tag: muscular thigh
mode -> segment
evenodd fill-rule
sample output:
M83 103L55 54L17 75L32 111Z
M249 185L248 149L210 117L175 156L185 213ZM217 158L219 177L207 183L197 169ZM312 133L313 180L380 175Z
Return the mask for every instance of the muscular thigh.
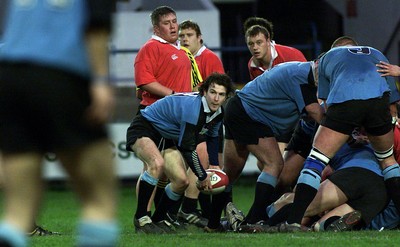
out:
M275 176L279 176L283 166L283 158L276 140L274 137L269 137L265 138L260 138L258 144L254 145L247 145L247 149L260 161L263 166L263 171L267 172Z
M165 167L164 169L165 173L169 179L174 180L179 178L182 179L186 179L187 175L187 167L181 154L179 150L175 148L170 148L163 151L163 155L165 162Z
M242 171L246 163L249 153L245 145L239 144L238 144L233 140L226 139L224 145L224 159L223 157L224 163L223 168L229 178L229 181L233 182L238 178Z
M326 210L330 210L341 205L347 201L348 199L344 192L337 186L328 179L322 182L315 197L307 209L305 216L312 216L317 215L326 211Z

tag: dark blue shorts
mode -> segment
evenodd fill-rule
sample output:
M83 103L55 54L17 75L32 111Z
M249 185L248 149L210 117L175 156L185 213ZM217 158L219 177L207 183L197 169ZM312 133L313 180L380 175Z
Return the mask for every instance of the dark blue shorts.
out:
M91 98L89 92L90 83L89 79L59 70L25 63L7 64L3 62L0 66L0 148L4 153L37 152L53 152L88 144L96 140L102 139L107 137L105 126L94 126L85 119L85 112L90 104Z
M146 137L150 138L156 145L160 151L176 146L175 142L172 140L163 138L161 134L153 127L151 123L144 118L140 112L134 117L134 118L128 128L127 133L127 138L126 151L134 151L130 148L139 138Z
M368 225L371 221L379 212L385 208L388 202L388 198L383 178L372 171L358 167L349 167L334 172L328 179L340 189L345 194L348 199L347 204L351 206L352 208L361 212L365 224Z
M338 132L349 135L351 134L355 127L364 127L367 133L373 136L380 136L385 134L392 130L393 126L391 123L392 119L389 107L389 94L385 93L382 97L365 100L353 100L329 106L326 115L321 124L322 125Z
M234 95L228 102L225 108L224 118L225 130L225 139L234 139L236 143L248 145L251 144L258 144L259 138L272 137L274 136L272 129L268 126L261 123L253 120L249 117L244 108L239 97Z

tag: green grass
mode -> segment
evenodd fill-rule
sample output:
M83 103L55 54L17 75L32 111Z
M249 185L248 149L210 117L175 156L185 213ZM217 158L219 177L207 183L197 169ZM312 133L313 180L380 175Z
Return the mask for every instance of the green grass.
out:
M325 233L251 234L237 234L233 233L217 234L207 234L198 230L170 235L139 235L134 233L134 229L132 225L132 217L136 204L136 200L134 194L134 183L130 183L130 186L121 186L120 192L118 218L120 223L121 231L119 246L161 246L165 247L174 246L183 246L187 247L208 246L216 247L239 246L312 246L398 246L400 241L400 232L396 230L379 232L374 231L336 233ZM32 246L74 246L75 240L75 225L79 216L78 204L73 193L68 189L57 187L50 187L46 192L42 209L41 214L38 220L39 224L50 230L62 232L62 236L33 237L31 240ZM253 185L255 179L250 182L245 179L234 189L234 198L235 204L246 213L253 199Z

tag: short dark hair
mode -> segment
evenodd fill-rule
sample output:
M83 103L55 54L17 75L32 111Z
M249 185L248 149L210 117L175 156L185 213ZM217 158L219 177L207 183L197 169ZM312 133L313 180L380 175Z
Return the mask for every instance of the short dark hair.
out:
M176 13L174 9L168 6L160 6L156 8L155 8L150 15L151 21L153 26L156 25L158 25L162 16L172 13L175 15L176 15Z
M191 20L185 20L179 24L179 30L185 29L189 29L189 28L193 29L196 33L197 37L198 36L202 35L201 30L198 24L195 22ZM201 44L203 44L203 40L201 38Z
M353 38L349 36L342 36L338 38L332 43L331 48L342 46L350 45L355 46L359 45L358 44L357 41Z
M266 28L262 26L258 25L254 25L250 27L249 28L246 32L245 35L246 39L248 37L253 37L261 33L265 35L266 39L270 38L270 34Z
M235 88L231 79L227 74L223 74L215 72L208 76L204 82L200 85L199 90L199 94L202 95L204 94L204 91L208 91L209 88L212 83L223 86L226 88L226 92L227 98L234 94L235 90Z
M274 34L273 31L273 23L264 18L253 16L255 17L251 17L247 18L243 25L244 31L245 34L251 26L258 25L264 27L268 30L269 34L271 39L273 39Z
M199 26L197 23L191 20L186 20L182 22L179 25L179 30L183 29L187 29L190 28L194 30L195 30L195 31L197 35L201 35L202 34Z

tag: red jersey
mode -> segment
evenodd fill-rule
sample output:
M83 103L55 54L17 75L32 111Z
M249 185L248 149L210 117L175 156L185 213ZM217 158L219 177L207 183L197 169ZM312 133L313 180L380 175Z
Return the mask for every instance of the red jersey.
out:
M250 75L250 79L252 80L263 73L265 71L270 69L276 65L281 63L293 61L305 62L307 61L305 57L302 52L295 48L287 46L277 44L273 44L271 47L272 57L273 60L270 68L269 65L264 65L260 67L254 64L253 59L253 57L249 60L248 65L248 67Z
M216 72L221 73L225 73L222 62L221 61L217 55L209 49L204 46L202 46L195 56L195 59L199 69L201 75L204 81L211 73Z
M395 158L398 163L400 162L400 130L399 126L396 125L394 129L394 148L393 146L394 156Z
M149 39L139 51L135 59L134 65L135 73L135 82L138 87L148 84L152 82L157 82L166 87L167 87L176 92L191 92L191 64L185 52L179 49L181 48L170 44L157 36L153 36L150 40ZM148 92L144 91L142 95L142 99L140 104L146 106L150 105L159 99L160 97L153 95Z

